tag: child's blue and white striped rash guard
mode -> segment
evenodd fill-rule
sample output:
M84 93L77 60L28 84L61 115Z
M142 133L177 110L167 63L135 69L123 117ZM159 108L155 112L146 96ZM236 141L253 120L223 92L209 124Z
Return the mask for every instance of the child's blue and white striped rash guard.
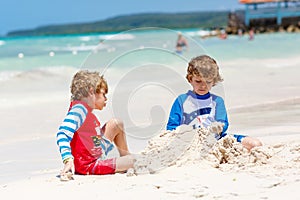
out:
M177 127L183 124L191 125L195 128L198 128L202 126L206 127L212 124L211 123L216 121L224 123L223 132L224 134L227 129L229 124L227 116L226 108L225 107L224 100L220 97L216 95L208 93L204 95L199 95L189 90L188 92L177 97L172 107L167 125L167 130L173 130Z
M67 159L68 158L73 158L71 151L70 143L73 137L75 132L79 129L85 120L88 112L86 108L81 104L76 104L75 106L71 107L71 108L64 119L59 129L56 137L62 159L63 160Z

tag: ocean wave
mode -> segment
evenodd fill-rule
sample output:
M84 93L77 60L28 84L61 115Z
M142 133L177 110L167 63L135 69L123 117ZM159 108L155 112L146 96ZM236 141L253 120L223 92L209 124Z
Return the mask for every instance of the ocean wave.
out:
M45 78L55 76L66 76L68 77L73 75L78 69L79 68L67 66L54 66L52 67L42 67L34 69L27 71L0 71L0 82L12 80L17 79L28 79Z
M109 34L101 35L97 37L93 36L83 36L79 37L79 40L85 42L87 42L92 40L99 39L100 41L105 40L131 40L135 38L135 36L131 34L119 33L121 34Z
M93 38L89 36L82 36L78 38L80 39L79 40L86 42L91 40Z
M68 51L72 52L79 51L92 51L96 49L96 48L98 49L100 48L96 45L82 45L78 46L74 46L60 47L53 47L50 49L48 50L58 51L56 52L63 51ZM106 47L101 45L101 48L105 48Z
M111 34L107 35L104 35L99 37L100 40L131 40L135 38L135 36L131 34Z
M201 30L197 31L193 31L185 32L185 34L191 37L196 37L198 36L203 37L212 35L216 35L216 31L204 30Z
M241 106L237 106L227 109L231 112L237 113L250 112L254 112L260 110L260 111L265 110L273 110L277 108L281 108L284 106L295 105L299 105L300 103L300 96L298 97L293 97L279 100L273 101L263 102L265 103L254 104Z
M23 72L21 71L0 71L0 82L3 81L11 80L13 78L17 76Z
M1 40L0 41L0 46L5 45L5 41Z
M294 67L298 67L300 64L300 59L298 55L297 56L293 55L288 56L290 57L280 58L281 57L275 58L241 58L239 57L233 58L229 60L222 60L221 64L224 66L248 66L250 67L254 65L258 66L259 65L263 67L270 68L281 68ZM287 61L288 58L288 63Z

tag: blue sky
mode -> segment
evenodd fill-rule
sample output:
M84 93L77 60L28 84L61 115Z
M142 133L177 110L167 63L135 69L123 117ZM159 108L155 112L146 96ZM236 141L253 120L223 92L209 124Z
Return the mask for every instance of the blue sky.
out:
M24 29L30 29L45 25L69 23L86 22L91 22L101 20L120 15L126 15L135 13L158 12L179 12L221 10L233 10L244 7L236 0L105 0L107 1L99 0L21 0L4 0L1 2L0 23L0 35L3 35L10 31Z

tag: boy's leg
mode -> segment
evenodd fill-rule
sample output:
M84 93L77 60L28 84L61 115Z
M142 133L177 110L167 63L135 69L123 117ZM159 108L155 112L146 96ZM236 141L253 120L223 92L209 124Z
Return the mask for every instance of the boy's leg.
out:
M259 146L263 146L262 145L261 141L255 138L250 137L248 136L236 134L234 134L234 136L237 140L237 142L241 142L241 143L244 147L250 151L253 147Z
M133 168L135 160L134 156L132 155L128 155L124 156L116 158L116 168L115 172L123 172L129 169L129 168Z
M248 136L244 137L241 141L242 145L249 150L251 150L253 147L262 146L262 145L261 141L255 138L249 137Z
M131 154L129 153L126 139L126 135L125 135L123 122L117 119L110 119L103 128L104 134L104 136L112 142L114 142L117 147L121 157L122 156L123 156Z

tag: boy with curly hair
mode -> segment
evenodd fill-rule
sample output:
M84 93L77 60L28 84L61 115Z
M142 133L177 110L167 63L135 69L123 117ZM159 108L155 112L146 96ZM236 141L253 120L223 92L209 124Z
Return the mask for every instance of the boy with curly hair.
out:
M97 175L104 174L112 174L116 172L122 172L132 168L135 160L131 154L129 153L122 121L116 119L112 119L102 126L92 111L95 109L101 110L105 107L107 98L108 86L106 80L96 72L92 72L85 70L81 70L74 75L71 86L71 103L67 114L58 130L56 137L57 142L64 166L61 175L61 180L68 180L70 171L79 174L93 174ZM109 154L115 146L115 144L121 157L113 158L109 158Z
M216 139L219 139L227 135L226 131L229 125L226 108L222 97L210 93L211 88L223 80L219 72L219 68L216 61L212 58L206 55L202 55L192 59L188 65L186 78L194 90L190 90L185 94L180 95L173 104L171 109L167 126L167 130L173 130L183 124L191 125L194 128L198 128L202 126L207 127L212 125L216 125L214 129L216 132ZM235 134L234 137L243 144L243 146L249 150L256 146L260 146L263 144L258 139L242 135Z

